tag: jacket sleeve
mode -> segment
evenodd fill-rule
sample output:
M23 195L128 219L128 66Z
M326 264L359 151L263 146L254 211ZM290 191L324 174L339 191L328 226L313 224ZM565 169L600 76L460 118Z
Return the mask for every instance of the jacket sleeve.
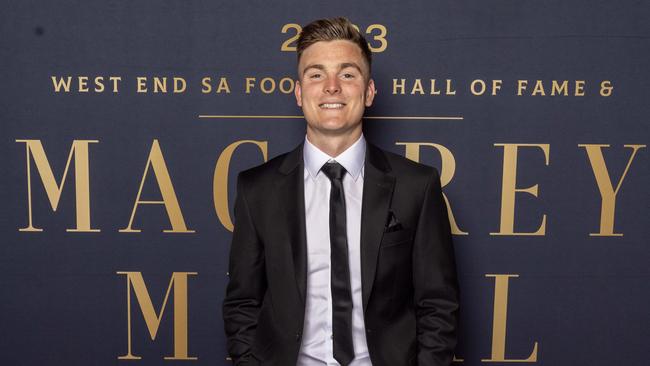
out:
M225 332L227 340L227 350L235 365L244 365L252 347L258 322L258 317L267 286L265 271L264 248L257 234L246 197L246 189L244 176L240 173L237 179L237 191L234 209L235 220L229 259L229 280L223 305L223 315Z
M459 293L455 259L447 210L445 201L442 195L439 176L435 168L426 187L414 239L413 256L413 268L414 300L416 311L418 354L417 353L418 366L451 365L457 340L456 334L459 305Z

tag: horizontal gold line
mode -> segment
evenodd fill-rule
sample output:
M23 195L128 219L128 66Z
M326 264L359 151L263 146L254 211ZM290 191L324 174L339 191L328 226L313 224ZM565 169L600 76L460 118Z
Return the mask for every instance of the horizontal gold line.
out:
M465 119L461 116L367 116L363 119L372 119L387 120L394 119L415 120L461 120Z
M277 115L199 115L198 118L207 119L207 118L216 119L303 119L305 116Z
M304 116L292 115L198 115L198 118L203 119L304 119ZM364 116L363 119L390 120L463 120L463 116Z

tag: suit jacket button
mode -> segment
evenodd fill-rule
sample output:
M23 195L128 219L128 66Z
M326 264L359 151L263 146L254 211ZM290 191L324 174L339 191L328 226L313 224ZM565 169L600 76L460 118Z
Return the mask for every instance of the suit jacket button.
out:
M372 331L371 329L367 328L366 329L366 333L370 334Z
M295 335L297 343L298 342L299 342L301 338L301 333L296 333Z

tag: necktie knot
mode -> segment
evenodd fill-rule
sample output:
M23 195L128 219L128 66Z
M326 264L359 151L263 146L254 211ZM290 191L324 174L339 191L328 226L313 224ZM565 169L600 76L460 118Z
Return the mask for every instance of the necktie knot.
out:
M337 162L329 162L325 164L324 164L321 170L330 180L337 180L335 179L341 180L346 172L345 168Z

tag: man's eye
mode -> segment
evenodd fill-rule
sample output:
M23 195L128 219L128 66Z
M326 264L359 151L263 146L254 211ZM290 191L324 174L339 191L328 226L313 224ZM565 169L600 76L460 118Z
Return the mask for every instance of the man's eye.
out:
M349 73L345 73L344 75L343 73L343 77L347 79L354 78L354 75Z
M322 76L319 74L312 74L310 77L310 78L315 79L319 78Z

